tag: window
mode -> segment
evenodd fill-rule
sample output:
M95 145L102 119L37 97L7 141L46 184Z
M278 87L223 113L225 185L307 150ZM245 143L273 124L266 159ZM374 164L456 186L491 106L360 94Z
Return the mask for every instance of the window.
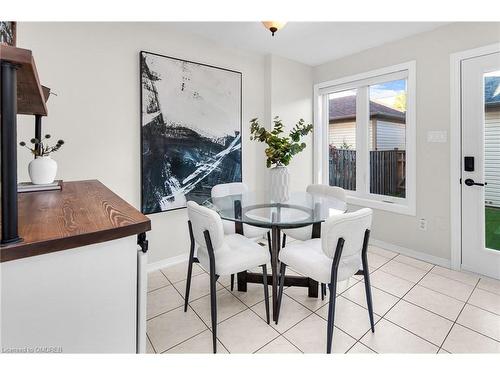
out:
M347 190L349 203L412 215L415 215L415 153L414 90L415 62L400 65L316 85L315 90L316 107L315 112L315 143L323 146L316 149L315 160L315 172L318 182L341 187Z

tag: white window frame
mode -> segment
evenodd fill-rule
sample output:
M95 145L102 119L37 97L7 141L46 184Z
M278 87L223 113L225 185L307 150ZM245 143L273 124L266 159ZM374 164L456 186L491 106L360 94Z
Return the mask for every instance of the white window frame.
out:
M316 183L329 184L328 157L328 93L352 89L357 89L356 118L356 148L357 152L356 179L356 191L346 191L347 197L347 203L412 216L416 216L416 61L410 61L404 63L325 82L314 84L314 179ZM406 146L406 197L402 198L371 194L369 190L369 149L368 145L369 119L369 92L366 86L403 78L407 78Z

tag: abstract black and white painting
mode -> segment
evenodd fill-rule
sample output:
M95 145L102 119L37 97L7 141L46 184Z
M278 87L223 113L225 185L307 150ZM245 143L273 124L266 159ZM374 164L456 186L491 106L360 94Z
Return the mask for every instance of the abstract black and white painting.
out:
M241 93L242 73L142 51L140 55L141 85L142 191L142 212L147 214L185 207L187 201L192 200L201 203L210 197L211 188L216 184L241 181L242 172L241 153Z

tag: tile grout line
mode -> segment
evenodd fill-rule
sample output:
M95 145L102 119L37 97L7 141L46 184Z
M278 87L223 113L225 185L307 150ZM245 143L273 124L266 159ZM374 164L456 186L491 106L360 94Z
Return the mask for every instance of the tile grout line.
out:
M385 313L381 315L381 317L378 322L377 322L373 325L375 326L384 319L387 314L415 287L425 276L431 272L431 271L435 266L433 265L422 277L419 281L412 286L409 290L400 297L398 297L399 299L395 304L388 309ZM419 336L405 328L400 326L389 320L388 321L402 329L410 333L415 336L420 338L426 341L437 347L438 346L425 339ZM366 336L371 330L371 327L358 341L362 344L373 350L375 350L374 349L365 344L361 343L362 338Z
M282 333L281 337L282 337L293 346L298 350L299 350L300 353L305 354L303 351L290 340L285 336Z
M188 302L188 305L196 316L200 319L203 324L205 325L206 329L184 340L168 348L162 352L160 353L162 354L176 347L189 340L194 338L199 335L207 331L212 332L210 328L205 322L199 315L192 307ZM217 341L229 352L227 349L217 337Z
M150 344L152 348L154 353L152 354L157 354L156 348L154 346L150 338L149 337L148 333L146 331L146 338L147 340ZM146 345L146 349L147 351L147 347ZM148 354L147 352L146 350L146 354Z
M478 289L482 291L488 292L489 293L497 295L495 296L500 296L500 292L496 292L489 290L483 288L478 285L477 288Z
M394 295L380 288L373 287L397 298L397 302L385 313L381 315L379 320L376 324L383 319L386 319L397 326L426 341L437 347L437 345L417 335L406 328L402 327L386 318L386 316L402 299L406 302L450 321L452 320L409 301L403 299L416 285L437 293L442 294L455 300L463 302L453 297L418 284L426 276L437 266L433 265L409 290L400 297ZM301 352L302 352L295 344L286 338L284 334L300 323L314 314L324 320L317 312L327 304L328 302L314 310L310 308L294 298L294 297L287 294L287 296L295 302L307 309L310 313L282 333L274 328L272 324L270 325L279 335L255 351L259 350L281 337L282 337L293 346ZM478 286L481 278L479 278L463 306L449 331L438 350L444 350L443 345L452 329L455 324L462 326L475 332L483 336L498 342L499 341L456 322L476 289L484 290L491 293L496 294ZM218 283L223 287L219 290L224 290L228 292L244 305L245 309L233 315L232 315L217 323L217 325L247 310L251 310L256 315L263 320L252 308L263 301L259 301L250 305L248 305L241 299L230 291L228 286ZM380 269L393 260L398 263L423 271L423 269L403 262L398 262L397 257L402 254L396 253L395 257L389 258L373 252L372 253L384 258L388 260L387 261L372 271L371 274ZM357 281L337 295L367 310L365 307L354 301L352 301L344 295L351 288L363 281L363 279L353 279ZM362 338L366 336L370 329L360 337L360 339L356 339L348 333L336 326L335 327L350 337L351 337L356 341L349 348L346 353L354 347L358 343L372 350L376 353L372 348L361 342ZM161 274L166 278L168 284L158 288L148 291L148 293L173 285L166 275L160 270ZM205 330L165 350L163 353L207 331ZM441 275L437 273L433 273L434 275L442 277L446 279L458 282L465 285L471 285L446 276ZM211 333L211 330L204 321L192 307L190 302L189 306L195 314L204 324ZM471 305L481 310L489 312L495 315L499 315L484 308L470 304ZM389 272L386 272L390 275L406 281L413 282L402 278ZM148 319L148 320L152 319L171 311L175 309L175 308ZM191 303L207 296L207 294L190 301ZM156 350L148 335L147 337L149 342L156 353ZM184 298L177 288L174 288L184 301ZM217 338L218 342L229 352L223 343ZM207 272L202 269L203 272L195 276L195 277ZM184 281L187 279L185 279L177 281L179 282Z
M357 339L346 331L338 326L334 324L334 328L338 328L337 329L353 339L355 341L353 345L353 346L360 340L358 339ZM314 314L321 319L327 322L327 319L326 319L315 312L312 314ZM371 328L370 328L364 333L363 333L361 337L363 337L367 332L371 330ZM333 345L333 339L332 341L332 347ZM347 353L346 351L344 354ZM350 348L349 349L350 351Z
M210 293L189 301L188 306L207 328L211 333L211 330L205 322L194 309L191 305L191 302L194 302L209 295ZM177 290L173 284L170 284L173 288L180 296L183 300L183 304L177 307L162 313L147 320L148 321L155 318L165 314L179 308L184 306L185 297ZM206 331L205 329L204 331L203 331L180 342L160 353L161 354L189 340ZM221 341L217 337L217 341L230 353L230 352ZM157 353L156 349L151 342L151 344L156 353ZM184 281L188 279L186 277L186 279L177 282L179 282ZM221 288L224 288L223 284L218 283L223 287ZM201 275L201 272L199 275L195 275L194 277ZM218 324L222 322L218 322L217 324ZM170 280L166 279L170 282ZM225 319L226 320L230 318ZM204 270L203 271L206 273ZM218 289L221 290L223 289Z
M493 341L500 343L500 340L487 335L472 328L468 327L461 323L457 322L454 324L457 325L463 328L465 328L480 335L492 340Z
M291 296L287 294L287 298L288 297L300 305L307 309L310 313L305 317L294 324L282 333L278 331L273 327L278 334L283 337L300 351L302 352L298 347L289 340L288 340L284 334L289 331L303 321L313 315L315 315L324 320L324 318L318 315L316 312L330 302L327 302L319 307L315 310L312 310L307 306L302 303ZM374 272L386 264L399 255L398 253L394 258L389 259L383 256L376 254L388 260L380 266L376 268L371 272ZM338 329L348 336L355 340L353 346L359 341L348 333L337 326L333 325ZM337 297L359 283L361 281L355 279L357 282L347 288L341 293L337 295ZM253 311L251 308L263 301L259 301L248 308ZM267 342L263 347L271 343ZM257 313L256 315L263 320ZM263 348L261 346L257 351ZM361 337L365 336L363 334ZM369 348L370 350L374 349ZM274 339L270 342L275 340L275 339ZM238 298L237 296L234 297Z
M492 311L480 306L475 305L474 303L470 303L469 300L467 303L470 305L482 310L488 312L492 314L500 317L500 314L496 312ZM479 288L475 288L474 291L477 289Z
M221 291L224 289L230 293L246 307L245 309L217 323L217 325L247 310L250 310L261 319L263 319L251 309L251 308L263 301L259 301L249 306L242 300L232 293L227 287L220 283L219 283L222 287ZM168 285L149 291L150 292L171 286L181 297L184 301L184 297L163 272L160 268L159 272L167 279ZM207 296L208 294L199 297L190 301L188 305L195 314L207 328L211 332L210 328L194 309L191 305L191 303ZM277 337L264 345L265 346L277 338L281 336L284 338L300 351L303 352L286 338L282 333L277 330L270 324L271 328L278 333L278 337ZM206 331L205 330L197 334L186 339L162 352L163 353L193 338ZM183 306L181 305L150 318L147 320L150 320ZM314 310L313 312L283 332L283 334L298 324L311 315L315 314ZM304 307L309 311L311 311L308 307L303 305L292 297L287 296ZM221 341L217 338L218 342L229 352L229 351ZM202 268L203 272L193 277L208 273ZM176 282L177 284L188 279L180 280ZM149 340L155 352L156 351L150 339ZM358 282L346 289L347 290L358 283ZM318 310L325 305L323 305L316 310ZM345 333L351 337L350 335L343 331ZM262 349L260 348L256 350Z
M293 300L314 313L329 303L328 301L316 309L312 311L309 307L297 300L292 296L288 294L286 295ZM337 295L337 297L348 291L350 289L359 283L364 281L355 278L353 279L357 282L347 288ZM373 270L370 274L376 271L382 267L393 259L399 255L399 253L395 253L398 254L393 258L389 259L383 256L377 254L377 255L386 259L388 259L387 261L378 267ZM328 293L328 289L327 287L327 291ZM318 295L318 299L320 298ZM325 297L326 301L327 297Z
M442 342L439 348L438 353L443 346L452 330L459 318L465 308L466 307L469 300L474 292L476 288L479 283L480 279L479 279L474 287L466 301L456 318L445 337Z
M431 291L442 295L452 299L461 303L465 303L475 307L483 311L488 312L495 315L500 316L500 314L494 312L473 304L469 302L470 297L471 297L473 292L477 289L484 290L473 285L473 288L470 295L467 299L467 301L464 301L456 298L447 294L432 289L420 284L418 284L420 287ZM413 304L415 304L411 302L406 300L405 301ZM426 309L424 307L417 305L418 306L424 309ZM441 315L434 312L433 313L437 315ZM472 285L464 284L465 285L471 286ZM452 319L446 318L450 321ZM383 290L379 288L378 288L376 289ZM478 280L478 284L479 282L481 280ZM442 316L445 318L447 317Z
M279 336L264 345L265 346L276 339L280 336L282 336L302 353L304 353L298 347L284 336L284 334L310 316L314 314L314 312L306 308L306 310L308 310L309 314L295 323L283 332L278 331L274 326L275 326L274 321L270 321L270 322L269 326L279 334ZM262 320L267 324L267 321L258 314L251 308L248 308L253 312ZM297 303L299 303L293 299L294 298L288 297L290 298ZM253 307L257 305L258 303L254 305L251 306ZM257 350L257 351L261 349L262 349L262 347L258 349ZM272 315L272 313L270 310L270 315ZM306 306L300 305L304 307ZM262 301L258 302L261 303ZM271 296L270 299L272 298Z

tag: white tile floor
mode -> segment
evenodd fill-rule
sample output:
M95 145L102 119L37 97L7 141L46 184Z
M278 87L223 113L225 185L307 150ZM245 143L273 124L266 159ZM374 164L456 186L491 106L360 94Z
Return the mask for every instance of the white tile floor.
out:
M464 272L453 271L370 245L369 256L375 317L375 333L371 333L362 277L354 277L338 287L333 349L334 353L475 353L500 352L500 281ZM326 345L326 328L327 300L308 298L305 288L286 288L279 324L267 325L265 321L264 296L262 285L250 284L246 293L229 290L229 278L220 278L218 288L218 353L324 353ZM198 265L194 266L189 308L187 314L182 310L187 264L183 263L150 273L148 278L147 347L149 353L210 353L212 349L210 320L208 274Z

